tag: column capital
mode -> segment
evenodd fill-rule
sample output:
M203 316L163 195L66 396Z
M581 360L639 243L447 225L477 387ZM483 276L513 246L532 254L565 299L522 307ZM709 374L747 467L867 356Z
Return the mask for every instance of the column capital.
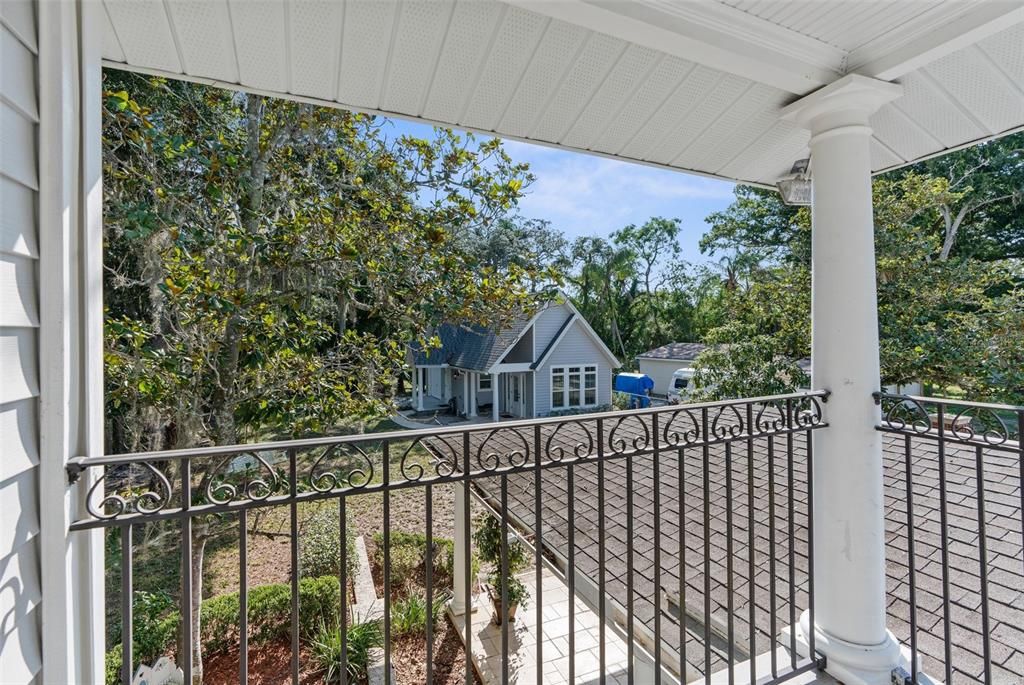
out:
M902 85L854 74L849 74L807 95L785 107L781 112L781 118L808 129L815 135L837 128L856 126L867 127L869 117L884 105L903 95Z

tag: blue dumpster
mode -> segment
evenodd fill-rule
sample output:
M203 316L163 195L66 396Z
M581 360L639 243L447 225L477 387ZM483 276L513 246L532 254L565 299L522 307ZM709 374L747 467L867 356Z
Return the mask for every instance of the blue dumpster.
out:
M619 373L615 379L614 390L629 395L629 408L645 408L650 406L650 394L654 386L654 381L644 373Z

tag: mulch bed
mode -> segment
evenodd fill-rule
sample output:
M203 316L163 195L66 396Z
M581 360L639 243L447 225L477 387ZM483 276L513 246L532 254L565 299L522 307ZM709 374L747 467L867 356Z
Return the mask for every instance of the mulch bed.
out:
M256 647L249 647L249 667L247 683L251 685L283 685L291 683L291 640L285 639ZM239 680L239 647L234 647L226 651L204 658L204 668L203 681L205 685L236 685ZM314 685L324 682L322 675L313 665L308 649L300 647L300 685Z

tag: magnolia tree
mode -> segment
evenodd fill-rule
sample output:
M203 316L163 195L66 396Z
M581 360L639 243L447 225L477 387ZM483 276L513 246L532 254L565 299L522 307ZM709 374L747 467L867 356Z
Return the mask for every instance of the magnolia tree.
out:
M508 216L531 178L525 165L513 163L497 140L479 141L440 129L428 140L395 135L374 117L180 82L106 72L104 113L105 271L105 364L110 451L155 450L329 432L344 418L382 415L390 408L411 341L430 344L432 326L449 319L496 325L528 305L524 285L537 277L519 262L483 263L466 239ZM200 602L205 544L222 529L216 522L195 522L192 545L193 663L197 682L201 682Z

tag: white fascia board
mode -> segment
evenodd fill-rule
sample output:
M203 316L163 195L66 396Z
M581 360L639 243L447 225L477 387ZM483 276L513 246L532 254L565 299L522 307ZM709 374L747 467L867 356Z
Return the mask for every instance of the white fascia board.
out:
M512 363L496 364L489 368L490 373L523 372L530 371L531 369L532 362L520 362L518 363Z
M851 72L887 81L901 77L951 53L958 51L1024 21L1024 4L1018 0L997 0L969 6L965 11L960 3L953 3L956 14L951 16L948 8L934 16L931 21L923 22L916 31L900 31L861 47L849 55L849 68Z
M825 85L841 75L840 69L846 54L842 50L719 3L694 2L671 4L655 0L644 2L623 2L615 0L563 0L556 2L541 0L506 0L509 4L719 70L800 95Z

